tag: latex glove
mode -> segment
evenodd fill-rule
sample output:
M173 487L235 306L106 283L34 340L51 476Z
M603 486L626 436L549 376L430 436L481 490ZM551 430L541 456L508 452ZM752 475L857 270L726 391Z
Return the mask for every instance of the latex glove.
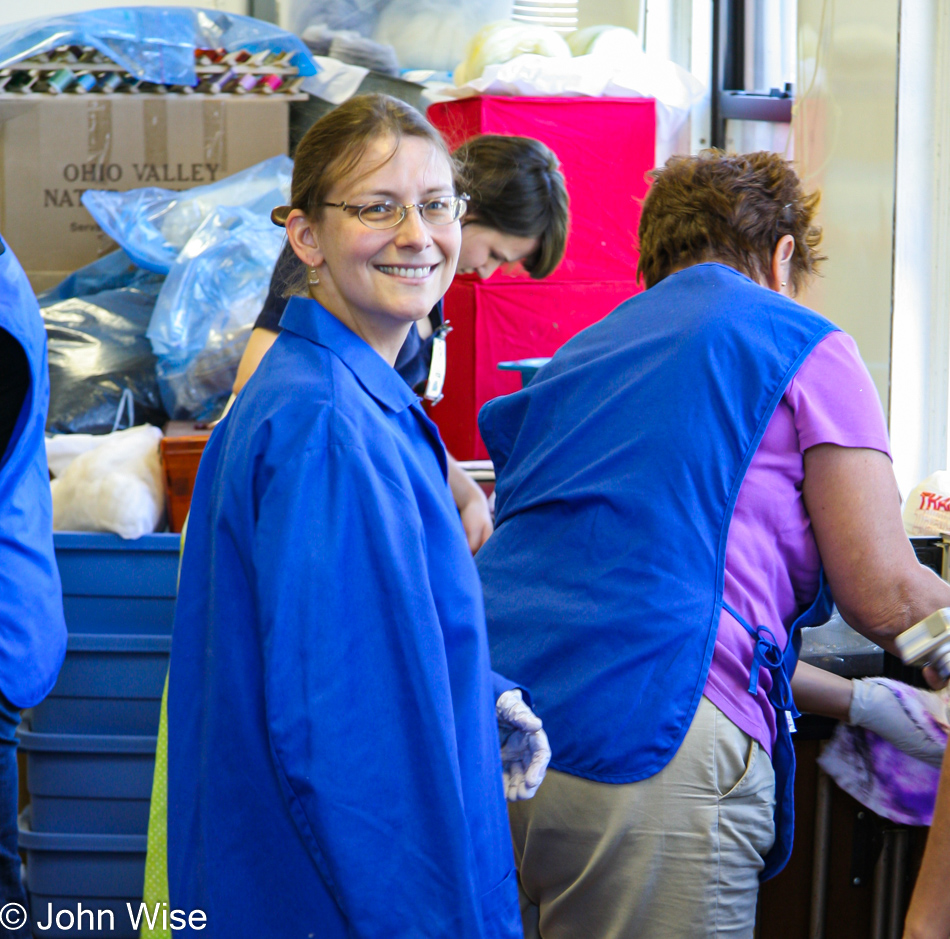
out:
M496 703L496 716L499 728L504 786L506 798L510 801L531 799L543 780L551 755L551 751L546 734L542 728L542 722L526 704L519 689L512 689L502 693Z
M941 765L946 745L948 723L947 708L943 699L938 693L917 688L892 680L876 678L852 680L852 696L849 712L849 723L870 730L905 753L936 767Z

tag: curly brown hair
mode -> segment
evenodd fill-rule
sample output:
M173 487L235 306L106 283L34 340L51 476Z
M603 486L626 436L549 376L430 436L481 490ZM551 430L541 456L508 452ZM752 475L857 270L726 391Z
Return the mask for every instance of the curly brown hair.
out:
M763 151L737 155L707 149L696 156L672 156L663 167L650 172L653 182L643 204L638 233L640 256L637 272L649 289L676 270L693 264L712 261L723 262L761 283L767 283L776 244L785 235L791 235L795 242L789 281L793 293L797 293L825 258L817 252L822 233L814 221L820 196L818 191L806 194L790 163L775 153Z

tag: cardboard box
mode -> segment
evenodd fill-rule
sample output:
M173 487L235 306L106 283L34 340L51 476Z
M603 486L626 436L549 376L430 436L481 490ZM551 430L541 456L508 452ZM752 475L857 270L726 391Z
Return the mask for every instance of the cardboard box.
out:
M447 450L458 460L483 459L489 456L477 428L477 412L489 399L516 391L522 386L519 372L498 370L498 362L553 355L562 345L587 326L603 318L625 300L643 289L634 280L537 282L496 276L484 282L473 276L457 276L444 299L444 318L454 328L447 338L447 366L443 400L427 410L439 429Z
M288 150L288 100L274 96L200 95L39 95L0 95L0 231L13 249L38 292L115 247L79 202L83 191L89 188L123 190L149 186L180 190L212 182Z
M496 134L534 137L549 146L560 161L570 198L570 229L565 258L548 280L634 280L639 255L636 244L641 202L649 187L646 173L655 166L655 102L651 99L582 98L532 98L508 96L476 96L432 105L428 110L429 120L440 130L452 149L476 134Z

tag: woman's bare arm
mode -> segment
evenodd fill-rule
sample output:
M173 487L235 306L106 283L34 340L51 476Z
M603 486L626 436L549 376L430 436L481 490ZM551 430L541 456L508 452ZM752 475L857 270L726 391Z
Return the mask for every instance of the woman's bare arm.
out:
M898 486L888 456L877 450L823 444L807 449L804 456L805 476L802 492L826 575L839 613L854 629L893 652L893 638L941 607L950 606L950 586L917 560L902 523Z
M232 390L235 395L240 391L257 368L263 357L273 344L279 334L265 328L258 327L253 329L239 364Z

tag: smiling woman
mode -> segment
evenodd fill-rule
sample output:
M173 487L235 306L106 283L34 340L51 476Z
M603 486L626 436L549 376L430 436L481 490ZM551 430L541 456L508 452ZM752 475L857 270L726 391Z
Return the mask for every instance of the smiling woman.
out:
M456 191L464 191L464 206L458 205L462 226L457 272L488 278L503 264L521 263L531 277L541 279L552 273L565 253L568 226L568 195L556 156L540 141L519 136L483 135L465 142L453 154L456 172L462 175L463 182L456 181ZM275 268L269 292L241 360L232 389L237 395L277 337L288 296L308 293L308 273L288 241ZM426 384L434 338L442 326L441 302L423 318L411 324L394 366L408 385L420 391ZM471 550L476 553L493 530L485 494L448 454L448 479ZM333 207L362 210L362 220L371 227L389 227L374 223L369 213L378 216L380 203L373 205L346 202ZM335 182L319 178L321 196L315 200L325 202L328 189ZM275 212L275 223L283 225L289 213L289 206ZM434 222L432 208L416 208ZM406 207L387 197L401 213ZM418 268L402 265L407 272Z
M359 171L345 176L330 187L324 200L318 197L325 181L320 171L306 173L308 178L293 195L294 205L285 222L291 248L309 269L309 293L393 365L412 323L425 317L446 291L455 273L461 239L459 219L464 202L457 198L452 161L439 138L436 143L425 137L398 137L387 134L366 143ZM307 172L313 151L302 144L296 160Z
M471 939L514 939L521 934L515 872L505 807L493 700L506 685L489 671L481 588L447 481L445 450L412 389L391 366L411 327L437 304L456 271L465 201L458 199L454 165L435 131L413 109L384 95L352 99L316 123L298 147L286 224L290 245L307 272L306 295L291 297L272 348L208 441L196 481L182 566L168 689L168 881L171 907L207 911L211 937L258 936L262 916L274 917L273 934L323 937L440 935ZM545 740L538 721L519 700L512 721L537 744ZM523 798L539 783L547 756L529 772Z

